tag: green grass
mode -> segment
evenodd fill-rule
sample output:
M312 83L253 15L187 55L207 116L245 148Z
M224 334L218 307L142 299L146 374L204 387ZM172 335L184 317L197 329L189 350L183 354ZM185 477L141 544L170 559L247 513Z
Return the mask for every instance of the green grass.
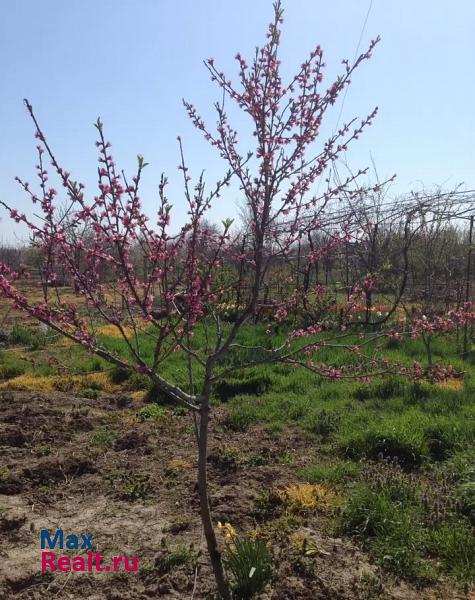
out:
M311 484L322 483L334 486L348 481L357 478L361 471L361 465L351 461L339 461L335 463L325 464L312 464L300 470L299 474L301 478Z
M462 582L469 582L473 583L475 579L474 567L475 563L475 537L473 533L473 528L468 521L456 520L444 523L427 532L427 537L425 544L427 551L436 559L442 561L445 572Z
M143 420L161 421L166 414L166 410L160 406L156 404L148 404L141 409L139 414Z
M169 550L161 556L156 559L155 568L159 574L167 573L178 567L183 566L188 567L192 565L196 558L195 554L192 549L185 546L179 546L172 550Z
M475 563L475 540L471 522L454 508L448 509L445 517L435 514L433 506L427 507L417 486L400 483L391 487L387 483L375 489L374 482L356 485L350 493L339 520L338 527L339 532L354 536L360 539L367 550L380 565L394 574L423 584L435 581L442 575L449 575L459 582L470 584L475 583L475 575L473 567ZM434 489L432 493L437 494L438 490Z
M9 351L0 351L0 380L8 380L23 374L27 368L27 363L21 359L18 355L13 352Z
M49 338L48 334L37 329L31 327L18 324L15 324L10 333L10 341L11 343L29 347L32 350L36 350L45 346Z
M466 372L465 385L460 389L451 389L424 382L412 383L402 378L377 379L367 384L319 380L307 372L284 366L253 368L252 379L260 372L269 388L258 395L239 394L229 399L221 427L236 431L245 431L256 425L263 425L272 430L284 430L288 427L298 428L309 437L309 450L314 437L320 448L313 462L298 472L302 480L337 487L344 500L344 506L338 519L337 532L356 537L370 554L385 570L423 586L446 576L468 586L475 582L473 527L475 523L475 386L475 372L471 363L463 363L456 356L455 339L445 338L434 344L435 358ZM412 340L387 349L389 358L409 365L414 359L424 362L424 350L420 341ZM399 465L395 482L383 474L375 475L371 469L382 459L395 459ZM424 503L424 491L428 486L431 501ZM440 515L434 503L436 498L442 507Z
M117 437L116 433L108 430L104 428L100 428L95 431L91 436L90 441L91 446L92 446L104 449L111 448L113 445Z

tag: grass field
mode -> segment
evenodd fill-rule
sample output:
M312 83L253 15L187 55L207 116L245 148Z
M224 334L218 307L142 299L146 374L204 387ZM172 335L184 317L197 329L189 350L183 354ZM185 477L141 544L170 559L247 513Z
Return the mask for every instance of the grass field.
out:
M436 339L433 346L434 361L454 365L462 376L442 383L415 382L392 375L365 383L354 381L330 381L289 365L260 365L225 378L214 387L214 400L219 416L213 429L222 441L237 435L238 444L220 444L218 460L220 471L237 468L247 470L252 478L252 468L274 464L286 465L293 474L294 498L275 510L275 491L271 484L261 490L254 507L261 517L259 526L244 533L272 537L272 524L285 522L290 537L303 524L310 525L315 490L322 489L331 500L319 525L327 536L347 538L359 546L387 577L400 578L417 589L445 585L454 590L470 589L475 583L475 366L457 357L457 342L454 336ZM1 390L60 391L91 399L113 391L165 405L164 411L179 414L181 409L173 409L141 376L118 369L54 336L41 333L24 324L15 326L10 340L15 344L0 352ZM425 360L423 343L417 340L399 342L385 341L381 350L388 359L407 364ZM250 451L244 440L258 430L273 440L291 436L299 441L276 456L257 446ZM185 357L176 352L161 366L163 375L184 386L188 378ZM270 343L264 325L244 327L239 342L254 347ZM260 358L259 351L239 348L221 366L227 368L245 360ZM103 425L92 433L91 444L96 447L111 447L115 440ZM105 328L102 333L104 344L126 357L124 343ZM339 349L323 349L320 359L338 365L348 356ZM145 335L141 341L142 356L151 356L152 341ZM162 409L154 413L153 404L145 404L144 418L162 417ZM198 330L194 343L199 347L203 333ZM272 342L285 335L276 331ZM311 552L300 559L311 562Z

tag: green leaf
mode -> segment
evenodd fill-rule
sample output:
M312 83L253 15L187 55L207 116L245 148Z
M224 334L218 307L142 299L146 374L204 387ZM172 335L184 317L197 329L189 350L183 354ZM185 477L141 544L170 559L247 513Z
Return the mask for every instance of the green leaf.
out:
M150 163L145 162L143 156L139 154L137 157L139 168L142 169L146 167Z

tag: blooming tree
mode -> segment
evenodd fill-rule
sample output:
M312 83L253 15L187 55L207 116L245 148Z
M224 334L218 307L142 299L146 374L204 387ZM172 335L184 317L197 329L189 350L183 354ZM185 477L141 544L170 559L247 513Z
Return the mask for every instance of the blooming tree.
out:
M239 330L251 318L265 307L274 321L285 321L302 291L297 286L285 301L263 300L264 290L272 271L290 257L299 241L320 228L324 208L343 195L355 202L369 191L359 181L366 171L360 170L334 185L329 174L332 165L374 120L376 109L360 121L354 120L342 126L328 139L317 145L325 115L349 84L354 71L369 58L378 38L354 62L344 61L341 76L325 85L323 51L318 45L287 84L281 79L279 53L282 6L277 0L265 43L248 63L239 53L236 57L239 73L236 84L229 80L210 58L205 64L212 78L221 89L224 98L232 101L250 119L255 141L252 150L242 152L237 131L232 127L223 102L216 104L217 128L208 127L192 104L184 102L190 118L227 165L227 173L208 190L201 175L193 184L184 156L182 142L178 138L187 220L181 227L172 223L172 206L167 197L167 178L162 176L158 188L159 204L156 216L148 217L138 194L146 161L139 155L137 173L129 180L116 165L100 119L96 123L99 158L97 192L91 194L60 164L37 121L31 104L24 100L36 130L38 161L36 168L39 187L17 178L25 193L39 206L41 217L32 219L2 201L14 222L26 224L31 233L31 242L41 256L41 272L44 284L42 302L35 302L22 291L22 280L30 276L25 264L14 270L0 263L0 291L15 307L111 363L147 375L162 392L194 415L198 450L198 486L201 515L207 546L219 593L225 600L231 597L211 517L207 478L208 438L213 385L232 371L267 361L298 364L326 377L363 377L369 372L388 372L389 364L363 351L363 345L345 341L351 332L355 307L364 302L374 283L369 275L353 291L343 309L345 319L317 321L305 327L291 328L285 344L266 347L264 356L224 369L223 358L243 346L238 343ZM233 179L238 182L250 222L245 244L229 218L219 228L208 226L210 210ZM231 270L231 282L220 276L229 264L245 265L248 285L233 322L224 324L216 308L227 287L241 281L242 269ZM317 260L337 245L364 235L349 222L340 224L317 250L309 251L308 261ZM335 343L361 356L341 369L319 363L313 358L320 348ZM182 352L190 369L186 386L163 376L163 367L171 353ZM100 334L100 325L106 323L116 327L127 351L120 353L110 350ZM81 298L73 303L55 283L59 264ZM442 323L443 328L466 318L466 312L449 316ZM143 352L143 339L154 341L152 358ZM320 285L310 291L315 303L326 293ZM59 181L61 193L49 184L50 172Z

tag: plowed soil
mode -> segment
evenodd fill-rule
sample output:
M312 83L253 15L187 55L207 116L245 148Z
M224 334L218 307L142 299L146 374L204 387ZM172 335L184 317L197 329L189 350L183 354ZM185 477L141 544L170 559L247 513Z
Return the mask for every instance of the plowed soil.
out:
M214 588L201 532L195 481L196 456L191 416L170 410L159 420L141 418L141 403L128 398L104 396L96 400L76 398L66 394L41 395L29 392L4 392L0 399L0 598L17 600L58 599L123 600L211 598ZM274 435L255 427L251 432L231 434L213 426L209 460L212 507L216 521L229 522L242 534L267 527L274 559L274 577L262 597L266 600L360 600L377 598L407 600L430 598L470 598L463 593L444 589L418 590L384 576L352 540L332 537L327 526L328 515L318 511L306 516L296 527L319 548L312 556L301 556L290 548L281 513L262 503L263 492L297 481L296 471L308 461L310 440L293 430ZM66 534L92 533L95 549L107 558L114 556L138 556L139 571L110 573L41 572L40 529L63 529ZM164 558L181 546L191 549L193 560L166 568ZM218 408L213 418L216 425L224 408Z

